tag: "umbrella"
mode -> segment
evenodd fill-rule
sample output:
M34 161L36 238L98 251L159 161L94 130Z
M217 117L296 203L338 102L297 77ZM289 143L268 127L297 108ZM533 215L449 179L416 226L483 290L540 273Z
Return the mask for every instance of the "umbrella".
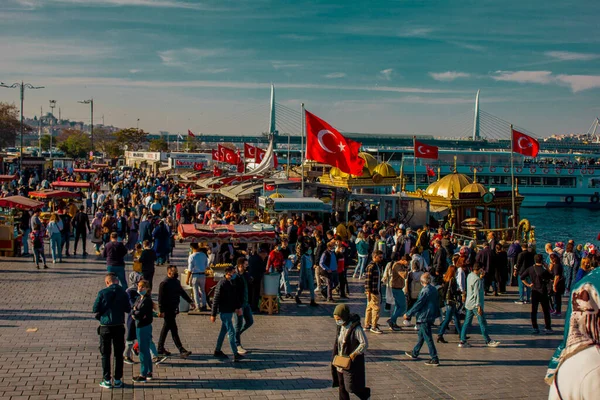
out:
M29 192L29 196L32 197L47 199L55 199L80 198L82 193L76 192L72 192L63 190L59 190L45 189L46 190L35 191Z
M10 197L0 198L0 207L7 208L16 208L24 210L36 209L44 206L44 203L31 199L21 196L8 196Z

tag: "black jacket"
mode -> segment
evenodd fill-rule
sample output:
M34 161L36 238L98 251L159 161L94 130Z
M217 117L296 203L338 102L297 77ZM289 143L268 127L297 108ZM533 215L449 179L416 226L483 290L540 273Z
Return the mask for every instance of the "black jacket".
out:
M192 300L182 287L180 281L176 278L171 278L167 277L160 283L158 299L160 313L177 313L179 308L180 298L181 297L189 303L193 302Z
M102 254L103 257L106 258L106 262L107 266L120 266L124 267L125 265L124 257L127 255L128 251L126 247L122 242L115 241L111 241L106 244Z
M142 265L142 273L146 272L147 273L152 273L155 269L155 264L157 257L155 251L152 249L144 249L139 257L139 261Z
M527 269L535 264L534 258L535 252L526 250L521 252L517 257L516 266L518 276L521 276Z
M265 274L267 262L267 258L262 259L259 254L253 254L249 259L248 271L253 279L256 281L260 281Z
M243 288L241 288L232 281L234 280L229 280L225 279L220 280L215 289L213 300L211 316L215 316L219 313L232 313L236 310L242 307L243 299Z
M137 328L140 328L152 324L153 320L153 304L151 296L138 296L132 310L132 314L135 319Z
M72 225L75 230L80 231L86 231L86 227L89 232L90 228L89 218L86 213L79 211L75 216L72 221Z
M125 313L129 313L131 309L128 296L124 289L119 284L114 284L100 291L93 306L93 311L97 320L99 320L101 325L108 326L123 325L125 321Z

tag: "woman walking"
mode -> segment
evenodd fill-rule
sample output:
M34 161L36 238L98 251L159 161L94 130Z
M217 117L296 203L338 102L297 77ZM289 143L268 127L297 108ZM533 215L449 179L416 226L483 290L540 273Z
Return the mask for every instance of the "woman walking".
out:
M460 322L458 316L457 307L461 294L458 288L458 284L456 278L456 271L457 269L455 265L450 265L446 273L443 277L443 282L441 292L443 302L445 306L445 317L438 332L437 343L448 343L443 336L449 324L451 319L453 319L457 332L460 333L461 329Z
M136 301L132 310L132 317L136 322L136 334L139 345L140 356L139 354L141 371L139 376L132 378L133 382L145 382L149 379L153 378L152 374L153 370L152 359L150 352L150 348L152 341L152 325L154 313L154 305L151 298L150 290L150 286L148 281L143 280L138 283L138 293L140 295Z
M360 322L360 316L350 313L349 307L345 304L340 304L335 309L333 314L335 322L338 327L332 357L332 369L333 387L339 387L339 400L349 400L351 392L360 399L369 399L371 394L370 388L366 387L366 377L365 358L364 354L367 349L368 345L366 336Z
M40 224L35 224L33 233L32 231L30 237L33 247L34 262L35 262L37 269L40 269L40 260L43 260L43 269L48 269L46 262L46 258L44 254L44 242L43 244L44 234Z
M358 264L354 272L352 277L361 280L364 278L364 274L366 266L368 261L369 249L369 243L365 240L365 236L363 232L359 232L357 236L356 245L357 252L358 256Z
M95 247L96 255L100 255L100 247L103 243L102 224L102 212L96 212L95 216L92 221L91 225L92 233L93 231L93 236L91 240Z
M58 262L62 262L61 239L62 237L61 232L63 229L63 224L61 220L56 213L53 213L50 218L47 228L47 234L50 239L50 244L52 259L53 264L55 264L58 258Z

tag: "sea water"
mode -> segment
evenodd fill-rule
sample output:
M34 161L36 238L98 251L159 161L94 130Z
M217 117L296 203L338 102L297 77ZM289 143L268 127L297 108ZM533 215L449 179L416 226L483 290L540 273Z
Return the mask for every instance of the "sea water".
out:
M596 239L600 231L600 210L593 210L573 208L526 208L524 207L520 209L521 218L525 218L529 220L531 224L535 226L535 237L538 244L552 243L553 247L556 242L566 242L572 238L576 244L592 243L597 246L600 242Z

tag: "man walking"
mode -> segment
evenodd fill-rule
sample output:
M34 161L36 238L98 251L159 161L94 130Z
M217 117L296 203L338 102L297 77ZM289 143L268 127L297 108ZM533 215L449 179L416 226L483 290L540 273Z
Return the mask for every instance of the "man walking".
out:
M436 318L440 318L439 297L436 287L431 284L432 278L429 273L425 273L420 277L420 282L423 287L420 292L418 299L408 312L404 316L404 320L410 320L415 314L418 332L418 339L417 343L411 352L405 352L406 355L412 359L417 359L424 343L427 343L430 356L430 360L425 363L425 365L437 367L439 364L438 354L433 341L432 332L432 325Z
M231 266L225 268L225 279L220 280L215 289L211 313L211 322L215 323L217 313L219 313L221 321L221 329L217 341L214 353L214 357L223 359L228 357L221 350L226 333L228 335L229 343L234 356L234 362L238 362L244 358L238 351L236 343L236 334L232 319L234 311L238 316L242 316L242 292L236 288L232 280L235 268Z
M81 239L83 251L83 256L86 256L88 254L86 250L86 243L87 233L91 231L88 215L85 213L83 204L75 215L72 221L73 226L75 235L73 255L76 255L79 241Z
M159 336L158 349L159 355L168 356L172 354L165 349L165 343L168 332L170 331L174 344L178 349L182 358L188 358L192 353L184 348L178 334L178 328L176 322L176 317L179 311L180 296L193 306L193 301L188 295L182 287L178 277L177 266L171 265L167 269L167 277L160 283L158 299L159 307L159 317L164 317L164 322Z
M102 357L103 380L100 384L101 387L109 389L113 387L120 388L123 386L122 380L123 372L123 355L125 347L125 314L130 312L131 308L128 296L123 287L119 286L119 279L115 274L110 273L105 276L105 282L106 288L99 292L93 306L93 310L95 317L100 323L98 330L100 338L100 350ZM115 381L111 382L111 347L114 352L115 365L113 377Z
M367 306L365 314L365 330L370 330L370 332L377 334L384 333L378 328L378 323L380 315L381 291L381 276L383 257L384 259L383 252L379 250L374 250L372 256L372 262L367 267L365 275L365 291L367 298Z
M460 342L458 346L462 348L471 347L467 340L467 333L476 312L480 327L482 335L488 347L496 347L501 343L491 339L487 331L487 322L484 315L484 285L481 279L485 273L477 261L473 267L473 271L467 276L467 292L465 304L466 314L460 337Z
M254 323L252 311L249 304L249 288L251 280L251 276L247 271L248 265L248 261L244 256L237 259L237 269L236 274L233 280L233 284L240 293L242 304L241 309L243 314L241 315L236 314L235 322L236 342L237 349L239 354L245 354L248 352L241 346L241 334L250 328Z
M326 297L328 302L334 302L332 294L334 284L333 280L334 272L337 272L337 261L336 256L334 250L335 246L334 242L328 242L327 245L327 249L322 255L319 262L319 266L321 270L321 275L327 287L320 292Z
M116 232L112 232L110 235L110 240L104 247L102 255L106 260L108 273L113 273L118 277L122 287L128 288L125 274L125 264L124 257L128 254L128 250L123 243L118 241L118 237Z
M199 311L206 311L207 309L205 284L206 278L205 273L208 266L208 257L206 253L202 251L197 243L191 243L190 245L192 253L188 258L188 268L189 272L188 279L188 286L191 283L194 301L200 309Z
M543 256L537 253L534 258L535 264L526 269L521 275L520 278L523 284L532 290L531 297L531 321L533 329L533 334L539 334L537 319L538 306L541 304L544 317L545 325L544 333L549 334L553 333L551 326L550 307L548 289L548 284L553 278L552 274L543 266Z

